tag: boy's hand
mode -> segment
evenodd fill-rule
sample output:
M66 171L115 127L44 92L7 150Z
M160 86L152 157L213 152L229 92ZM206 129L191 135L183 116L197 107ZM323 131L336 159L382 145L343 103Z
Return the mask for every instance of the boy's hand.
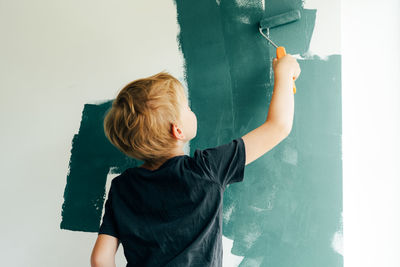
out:
M273 63L273 69L275 76L275 78L279 79L280 78L293 77L295 81L296 80L300 74L301 72L300 66L295 58L289 54L287 54L280 59L274 58Z

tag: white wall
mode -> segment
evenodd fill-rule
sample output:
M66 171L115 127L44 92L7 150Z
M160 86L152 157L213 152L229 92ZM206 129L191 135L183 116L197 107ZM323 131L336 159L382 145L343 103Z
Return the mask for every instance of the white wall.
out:
M343 64L342 68L343 78L343 151L344 177L344 259L346 267L361 266L366 267L375 266L396 267L400 266L400 154L400 41L400 2L396 0L373 1L369 0L342 0L342 48Z
M97 234L60 230L61 213L72 139L78 131L84 104L98 102L115 98L118 91L128 82L166 69L183 81L183 61L176 39L179 30L176 20L176 9L173 1L158 0L156 5L151 1L92 1L15 0L6 1L0 0L0 80L1 170L0 201L1 211L0 242L1 266L89 266L89 258ZM119 266L124 266L121 248L117 262Z
M0 0L0 84L1 166L2 170L0 204L2 214L0 223L2 266L88 266L90 254L97 234L60 230L61 212L72 138L79 128L83 105L114 98L121 87L132 80L166 69L183 81L183 61L176 39L179 29L176 20L176 11L173 1L158 0L156 5L150 1L54 1ZM400 58L399 19L400 11L398 1L383 0L378 4L371 1L352 0L342 2L343 107L344 213L345 267L366 266L400 266L399 251L400 175L399 141L400 123L399 66ZM334 31L335 41L327 50L326 37L338 23L328 16L330 8L337 10L338 2L308 0L305 7L318 9L317 22L310 51L321 56L340 53L339 35ZM229 255L230 241L224 238L225 267L240 262L240 257ZM125 266L121 247L117 257L117 266Z

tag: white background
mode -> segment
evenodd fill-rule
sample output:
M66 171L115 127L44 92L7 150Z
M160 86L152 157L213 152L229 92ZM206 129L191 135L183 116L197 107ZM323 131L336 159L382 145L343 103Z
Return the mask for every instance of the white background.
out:
M0 97L1 153L0 206L1 210L0 231L1 266L89 266L89 259L97 234L60 230L61 210L73 135L78 132L83 105L113 99L123 86L134 79L150 75L165 69L183 81L183 59L176 40L179 30L176 20L176 8L172 0L146 1L62 1L46 0L34 1L22 0L10 1L0 0ZM400 155L400 51L400 3L396 0L367 1L355 0L342 1L341 36L339 31L340 5L338 1L321 0L308 0L305 7L317 9L317 21L309 52L323 57L333 54L343 54L342 74L343 116L344 242L345 267L381 266L400 267L400 229ZM224 238L224 266L235 266L241 259L229 253L231 242ZM117 256L117 266L125 266L121 246Z
M343 82L343 153L344 175L344 235L345 267L366 266L400 267L400 153L400 8L400 1L396 0L373 1L369 0L342 0L342 48L343 64L342 68Z

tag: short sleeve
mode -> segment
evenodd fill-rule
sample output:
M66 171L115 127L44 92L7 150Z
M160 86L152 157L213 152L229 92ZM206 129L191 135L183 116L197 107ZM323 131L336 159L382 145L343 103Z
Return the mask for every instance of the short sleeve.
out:
M115 186L113 182L111 184L107 199L105 205L105 210L101 225L99 229L98 234L105 234L113 236L119 239L119 235L116 223L115 222L115 218L113 208L113 202L114 188Z
M215 147L202 150L197 149L194 153L194 159L210 176L213 179L218 183L224 188L229 184L242 181L244 177L245 159L245 149L242 137L235 139L228 143Z

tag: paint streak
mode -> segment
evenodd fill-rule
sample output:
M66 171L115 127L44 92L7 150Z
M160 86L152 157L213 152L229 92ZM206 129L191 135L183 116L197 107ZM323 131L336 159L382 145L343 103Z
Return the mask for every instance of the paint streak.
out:
M343 236L343 213L341 219L340 223L339 230L335 232L333 237L332 240L332 244L331 242L332 247L335 251L343 256L344 251Z
M223 220L223 236L233 240L232 254L244 257L239 266L311 266L343 266L343 257L332 248L332 234L336 232L342 209L341 112L341 55L333 55L324 60L307 54L315 22L316 10L301 10L303 16L300 21L270 30L271 38L278 44L286 47L288 53L308 56L303 60L299 60L303 72L296 82L297 88L294 123L291 134L276 147L259 159L246 167L245 182L229 185L224 195ZM258 32L258 22L265 16L271 16L297 8L302 8L302 0L272 1L264 2L252 1L250 6L246 1L213 1L175 0L181 32L178 37L185 62L187 84L192 108L198 119L198 135L191 143L192 151L222 144L247 133L262 124L266 119L273 88L271 59L275 56L275 51Z
M256 1L252 0L235 0L236 3L238 7L244 8L248 7L257 8L262 6L262 2L265 0L260 0Z
M105 113L111 106L112 101L107 102L99 105L89 104L85 104L82 114L82 118L79 133L74 136L72 143L71 155L69 165L69 172L67 175L67 183L64 192L64 202L62 206L62 220L60 224L61 229L90 232L97 232L100 224L103 206L105 198L105 186L108 173L120 173L128 167L140 165L142 163L126 156L112 145L104 135L103 126L103 121Z

